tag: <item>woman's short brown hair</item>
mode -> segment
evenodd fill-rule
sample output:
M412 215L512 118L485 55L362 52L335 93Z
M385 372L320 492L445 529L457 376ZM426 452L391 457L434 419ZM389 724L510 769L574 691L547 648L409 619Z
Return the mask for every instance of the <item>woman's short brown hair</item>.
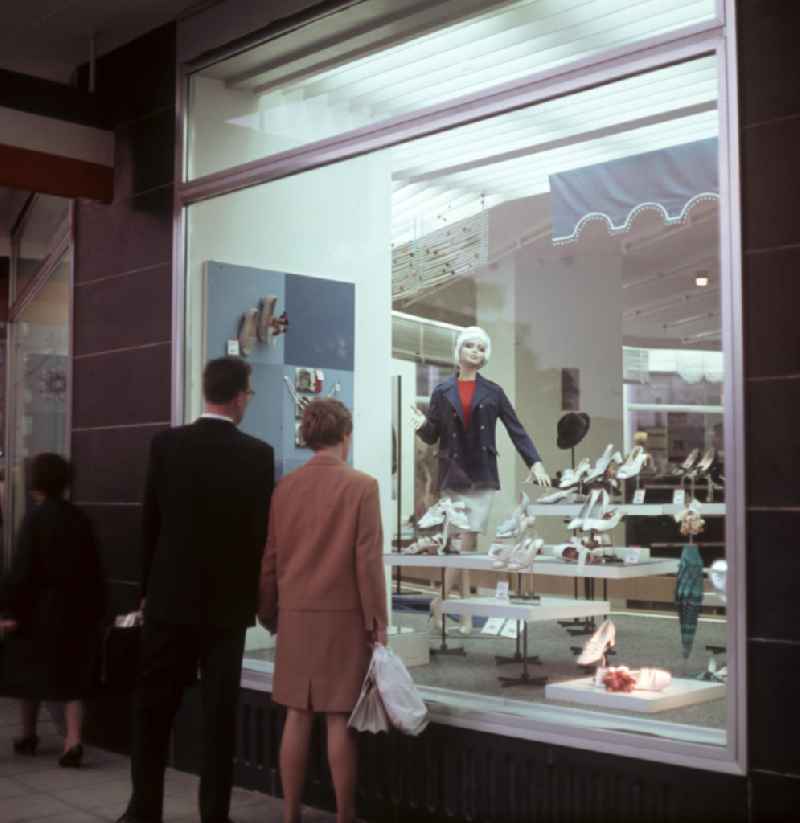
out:
M338 400L331 398L319 398L311 401L304 410L300 428L300 434L307 447L315 451L341 443L347 435L352 432L352 415L346 406Z

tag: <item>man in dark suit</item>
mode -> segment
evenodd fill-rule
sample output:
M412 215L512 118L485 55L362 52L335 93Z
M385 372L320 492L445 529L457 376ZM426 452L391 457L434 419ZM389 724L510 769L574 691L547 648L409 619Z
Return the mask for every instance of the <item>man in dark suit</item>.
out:
M202 376L206 411L196 422L160 433L152 441L143 508L143 561L142 590L144 617L140 673L135 697L132 751L132 798L119 823L162 823L164 773L170 732L184 689L202 672L203 758L199 797L202 823L228 823L232 782L236 716L245 633L256 614L260 559L266 539L268 514L274 482L274 455L271 446L238 430L251 394L249 365L236 357L209 361Z

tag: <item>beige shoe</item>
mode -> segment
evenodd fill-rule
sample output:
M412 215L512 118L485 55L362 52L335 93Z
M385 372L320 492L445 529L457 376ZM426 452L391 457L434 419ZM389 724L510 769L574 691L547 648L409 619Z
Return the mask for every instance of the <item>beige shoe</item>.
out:
M237 333L237 337L241 356L246 357L250 355L257 341L258 315L258 309L252 308L245 311L240 318Z

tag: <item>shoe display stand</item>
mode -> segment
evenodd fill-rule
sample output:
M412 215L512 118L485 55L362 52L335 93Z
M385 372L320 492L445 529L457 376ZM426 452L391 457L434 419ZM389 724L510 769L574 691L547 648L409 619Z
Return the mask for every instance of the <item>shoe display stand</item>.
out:
M627 503L613 506L616 509L620 509L625 517L640 516L668 516L673 517L686 507L669 503L645 503L639 504ZM576 517L584 503L557 504L540 504L534 503L527 507L528 513L537 516L549 516ZM722 503L702 503L702 512L704 517L711 516L725 516L726 505Z
M507 601L491 597L468 597L443 600L440 607L443 614L453 614L461 616L481 616L489 618L496 617L516 620L518 628L517 636L522 635L522 648L518 658L501 658L499 662L522 662L522 671L519 677L497 677L503 687L523 685L543 685L548 678L531 676L529 669L529 663L540 663L538 656L528 656L528 624L534 622L555 621L566 619L605 617L610 613L610 604L606 601L597 601L576 600L560 597L541 597L529 603L517 602L513 599Z
M720 699L725 697L726 687L725 683L678 678L673 679L670 685L661 691L635 690L629 693L608 691L604 686L595 686L593 676L550 684L545 687L545 698L549 700L574 703L607 709L614 709L645 713L656 713Z
M384 563L398 570L403 567L440 568L441 604L449 603L445 593L445 572L447 568L514 574L520 577L545 576L572 577L576 579L575 600L565 602L578 603L594 602L595 590L594 581L600 578L603 582L603 600L607 598L607 580L622 580L673 574L678 570L678 560L650 559L647 550L643 550L643 560L635 564L580 564L563 561L553 556L542 556L535 559L532 568L518 570L496 569L488 554L471 553L439 555L406 555L395 553L384 555ZM553 619L569 621L561 624L572 635L590 634L594 629L594 620L591 614L562 616ZM429 651L431 655L466 655L464 647L448 645L445 623L443 619L440 634L439 645ZM498 665L514 662L525 662L520 651L518 638L517 647L514 657L497 658ZM584 579L586 600L578 600L577 579ZM545 551L552 551L554 547L544 546ZM624 552L625 548L616 548L616 552Z

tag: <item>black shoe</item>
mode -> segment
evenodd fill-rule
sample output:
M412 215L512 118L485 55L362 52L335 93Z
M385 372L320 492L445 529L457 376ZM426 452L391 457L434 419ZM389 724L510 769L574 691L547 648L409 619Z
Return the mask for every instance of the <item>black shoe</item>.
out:
M131 813L126 811L115 823L150 823L152 822L137 816Z
M13 739L13 749L16 754L31 756L35 755L39 740L39 738L35 734L19 738Z
M83 746L79 743L72 747L62 754L58 762L60 767L71 768L80 768L83 755Z

